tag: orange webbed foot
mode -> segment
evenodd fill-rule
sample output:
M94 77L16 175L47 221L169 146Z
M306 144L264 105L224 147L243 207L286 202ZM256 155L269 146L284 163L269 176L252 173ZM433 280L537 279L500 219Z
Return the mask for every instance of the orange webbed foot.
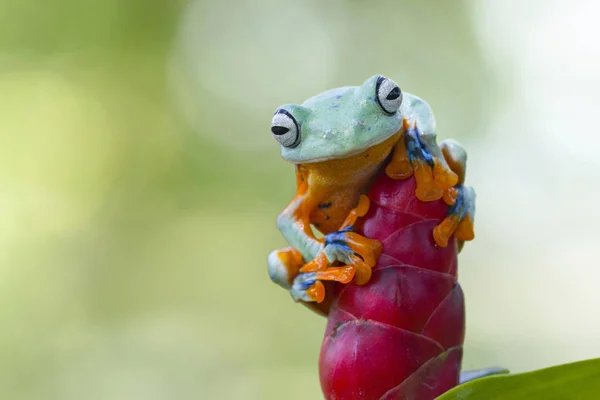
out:
M469 187L459 185L457 188L457 196L454 204L450 206L446 217L439 225L434 228L433 233L434 239L437 245L441 247L446 247L453 234L459 243L459 252L462 248L462 242L469 241L474 239L474 234L475 192Z
M325 251L329 258L345 263L344 267L330 267L323 271L317 273L317 279L335 281L346 284L354 279L354 283L361 285L368 283L372 273L372 268L374 268L382 251L382 245L379 241L367 238L354 232L348 231L344 232L337 232L335 237L330 238L330 242L325 246Z
M358 285L363 285L369 282L372 274L372 270L373 266L367 263L357 256L351 256L352 260L350 264L340 267L331 267L324 271L322 271L316 274L317 279L325 281L336 281L343 284L347 284L354 280L354 283Z
M392 179L405 179L414 175L417 184L416 195L419 200L427 202L439 200L444 197L446 191L458 183L458 176L449 166L436 142L436 136L432 133L427 134L420 131L416 122L412 126L404 120L404 134L395 148L390 162L386 168L386 174Z
M441 151L436 142L436 138L434 134L424 134L419 131L416 121L414 126L405 133L406 146L414 171L415 179L417 184L416 195L419 200L424 201L435 201L441 199L444 195L445 191L455 186L458 181L458 177L451 169L448 165Z
M362 269L363 265L371 268L375 266L382 250L381 242L367 238L354 232L354 226L358 218L367 214L370 204L368 197L361 194L357 207L351 211L338 232L334 232L325 236L323 251L330 263L337 261L344 263L347 266L354 266L354 269ZM367 276L362 272L358 273L362 277Z
M474 240L475 193L473 189L464 185L466 169L466 153L460 144L451 140L442 141L441 150L447 163L459 178L456 186L446 191L443 196L444 201L450 206L448 212L447 217L435 228L433 233L435 242L441 247L446 247L451 236L454 235L457 240L458 250L461 251L465 241Z
M353 231L357 219L365 215L369 209L369 198L362 194L356 207L349 213L340 230L326 235L324 239L323 250L312 260L300 268L300 273L294 281L291 289L292 297L297 300L322 302L325 296L324 287L321 281L335 281L346 284L353 281L357 284L362 285L368 282L372 273L371 269L375 266L382 251L382 245L379 241L367 238ZM336 262L345 264L341 266L329 266Z

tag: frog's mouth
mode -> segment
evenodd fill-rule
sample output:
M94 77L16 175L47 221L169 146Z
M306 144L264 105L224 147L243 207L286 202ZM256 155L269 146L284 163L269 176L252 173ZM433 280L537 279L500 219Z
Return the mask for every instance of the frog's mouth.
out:
M338 163L343 163L346 167L350 168L354 167L359 168L382 162L391 152L401 135L401 131L398 131L386 137L381 137L351 151L344 152L332 153L323 156L310 159L302 159L296 162L299 164Z
M308 158L303 157L303 153L301 151L297 157L287 157L287 160L295 163L304 164L312 164L337 160L343 160L355 158L363 158L366 160L370 159L375 161L375 155L379 155L384 153L382 160L389 154L401 135L402 129L401 129L388 135L375 138L352 150L347 150L343 149L339 151L331 151L331 152L318 157Z

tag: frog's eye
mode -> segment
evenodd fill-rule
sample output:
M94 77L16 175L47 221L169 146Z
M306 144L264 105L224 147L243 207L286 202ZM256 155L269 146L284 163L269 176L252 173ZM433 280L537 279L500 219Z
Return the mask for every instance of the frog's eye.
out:
M395 82L383 76L379 76L376 83L376 98L378 103L384 112L389 115L395 114L400 107L403 98L401 90Z
M282 146L290 148L296 147L300 141L299 127L294 117L287 111L283 109L279 109L273 117L272 122L271 131L274 137Z

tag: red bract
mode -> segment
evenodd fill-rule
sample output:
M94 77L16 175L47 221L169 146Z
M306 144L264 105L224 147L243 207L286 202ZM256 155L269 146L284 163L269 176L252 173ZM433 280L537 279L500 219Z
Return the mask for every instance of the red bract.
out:
M383 244L383 252L368 284L363 286L352 285L336 286L328 318L328 323L321 350L319 366L321 385L326 399L401 399L422 400L433 399L458 384L465 324L463 292L457 282L457 252L455 240L451 239L447 248L436 247L432 235L433 228L446 216L448 207L442 200L425 203L415 198L415 179L393 180L381 173L371 187L369 195L371 202L370 210L356 230L367 237L380 240Z

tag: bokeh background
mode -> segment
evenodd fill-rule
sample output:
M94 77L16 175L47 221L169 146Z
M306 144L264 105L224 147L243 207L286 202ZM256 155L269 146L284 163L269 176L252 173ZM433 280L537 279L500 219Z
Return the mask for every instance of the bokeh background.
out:
M266 254L285 243L274 226L275 217L294 194L293 168L281 160L269 130L271 115L279 104L297 102L332 87L359 84L376 73L387 74L405 90L427 99L436 113L440 137L460 140L470 152L467 181L478 190L477 240L467 245L460 257L460 278L466 294L468 322L464 368L500 365L517 372L600 355L600 267L598 263L600 174L598 117L600 84L599 3L592 1L440 1L263 0L245 1L103 0L0 0L0 398L9 400L232 399L320 399L317 361L325 320L292 302L288 294L270 282L266 272Z

